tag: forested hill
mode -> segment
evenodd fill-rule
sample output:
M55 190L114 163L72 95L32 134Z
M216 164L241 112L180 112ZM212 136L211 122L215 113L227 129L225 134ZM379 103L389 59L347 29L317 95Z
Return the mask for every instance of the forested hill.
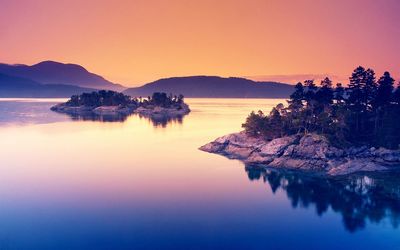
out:
M148 96L155 92L161 92L178 94L182 94L186 97L222 98L287 98L294 91L294 86L288 84L273 82L257 82L243 78L226 78L214 76L191 76L187 77L177 77L161 79L144 85L140 87L130 88L123 92L132 96Z

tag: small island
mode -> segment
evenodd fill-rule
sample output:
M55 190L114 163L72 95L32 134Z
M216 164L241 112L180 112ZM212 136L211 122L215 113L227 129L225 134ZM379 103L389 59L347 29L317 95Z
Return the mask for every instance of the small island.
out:
M199 148L204 151L224 155L230 158L241 160L248 164L266 167L289 169L297 169L330 176L337 175L345 175L357 172L376 171L393 171L400 170L400 86L395 89L394 80L387 71L376 82L374 70L361 67L355 69L346 88L339 82L334 88L330 79L326 78L321 82L321 86L316 86L313 80L307 80L295 86L295 91L291 95L286 108L283 104L279 104L266 116L262 111L250 113L242 127L244 131L221 137Z
M189 106L184 102L184 95L174 96L171 93L168 97L166 93L155 92L152 96L145 99L139 98L138 107L134 112L138 114L155 118L160 118L167 117L171 118L182 117L190 112Z
M116 120L122 120L121 117L126 117L131 114L136 113L149 118L162 116L170 118L181 117L189 113L190 111L189 106L184 101L183 95L175 96L157 92L147 98L133 98L118 92L106 90L100 90L100 91L88 93L84 93L80 95L73 95L67 102L58 104L50 108L53 111L63 113L70 115L73 117L93 118L99 118L108 117L108 120L113 120L112 117L116 117Z

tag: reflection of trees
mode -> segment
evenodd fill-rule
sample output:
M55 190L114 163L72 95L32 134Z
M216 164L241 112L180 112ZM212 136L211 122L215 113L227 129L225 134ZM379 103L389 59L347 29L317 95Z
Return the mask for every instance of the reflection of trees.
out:
M308 207L314 205L316 209L316 213L320 216L330 208L334 211L342 215L344 225L347 230L351 232L365 228L367 219L373 223L378 223L384 219L388 218L393 227L397 228L400 222L400 174L378 174L358 175L330 178L326 178L285 171L280 171L248 166L246 166L246 171L250 180L262 180L269 184L274 194L279 188L285 191L294 208L299 206Z
M138 114L139 117L142 118L149 120L154 127L161 127L165 128L168 124L175 123L182 124L183 122L183 116L179 115L179 116L158 115L146 115Z
M73 120L82 121L91 121L110 122L123 122L128 119L126 118L130 115L119 114L111 115L100 115L90 112L86 113L88 114L76 114L64 113L67 115Z
M111 122L122 122L126 121L129 115L122 114L108 115L99 115L92 112L87 112L89 113L82 114L78 114L64 113L67 115L73 120L80 121L90 121ZM166 127L168 124L173 123L177 123L181 124L183 121L183 116L172 116L159 115L155 116L145 115L138 114L139 117L145 119L149 120L154 127Z

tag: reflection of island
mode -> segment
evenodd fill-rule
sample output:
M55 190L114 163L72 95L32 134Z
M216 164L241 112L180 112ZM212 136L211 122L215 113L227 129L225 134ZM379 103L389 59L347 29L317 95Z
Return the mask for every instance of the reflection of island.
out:
M168 96L164 93L153 93L152 97L147 97L149 98L142 100L140 97L138 106L133 113L137 113L141 117L145 117L149 118L152 122L154 126L161 126L165 127L167 123L174 121L182 122L182 117L190 112L189 106L183 101L183 95L175 96L170 95Z
M300 206L307 207L315 205L317 215L322 215L330 208L334 211L341 214L343 218L343 224L348 231L353 232L365 228L367 219L372 223L379 223L384 219L388 219L393 227L397 228L400 222L400 175L396 174L381 174L353 175L344 177L324 178L312 175L305 175L298 172L288 171L281 171L250 166L245 167L248 177L251 181L262 179L264 182L269 184L273 193L280 189L285 191L294 208Z
M172 120L181 120L183 116L190 112L188 105L184 101L182 95L176 96L168 95L165 93L154 93L146 99L140 98L133 98L124 94L112 91L101 90L101 91L72 96L66 103L61 103L54 106L50 109L53 111L67 114L74 120L108 121L125 121L127 117L133 113L137 113L142 117L146 117L153 121L156 124L165 124Z
M87 113L65 113L74 121L89 121L108 122L122 122L126 121L129 115L121 114L97 114L89 112Z
M91 113L85 113L87 114L79 113L81 114L66 113L72 120L77 121L88 121L111 122L122 122L126 121L129 115L120 114L106 115L102 115ZM166 116L146 116L141 114L137 114L140 119L145 119L149 121L154 127L160 127L165 128L168 124L175 123L182 124L184 116L176 116L172 117Z
M139 118L143 118L149 120L151 124L155 127L160 127L164 128L169 124L173 123L182 124L183 122L184 115L174 116L148 116L140 114L138 114Z

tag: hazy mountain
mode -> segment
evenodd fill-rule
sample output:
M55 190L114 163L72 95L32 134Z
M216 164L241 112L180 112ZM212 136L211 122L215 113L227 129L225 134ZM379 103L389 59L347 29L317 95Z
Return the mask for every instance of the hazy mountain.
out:
M0 97L68 97L75 94L92 91L96 89L109 89L117 91L121 91L125 89L123 86L110 82L98 75L89 72L81 66L74 64L66 64L50 61L45 61L31 66L18 64L19 65L0 64ZM123 92L133 96L146 96L150 95L154 92L163 92L177 94L182 94L188 97L207 97L230 98L287 98L293 90L293 86L286 84L270 81L258 82L243 78L225 78L214 76L191 76L187 77L177 77L162 79L144 85L140 87L130 88Z
M315 83L318 84L326 77L328 77L332 80L334 84L339 83L346 85L347 82L348 84L348 77L340 75L326 74L295 74L291 75L268 75L250 76L246 76L244 77L255 81L264 81L283 82L291 84L295 84L299 82L303 82L305 80L314 80Z
M28 79L20 77L11 76L0 73L0 97L70 97L71 95L94 91L94 89L87 88L83 88L78 86L67 85L61 84L42 84L38 82Z
M118 84L115 84L107 80L100 76L87 71L84 67L74 64L67 64L51 61L44 61L31 66L18 64L16 65L4 64L0 64L0 73L12 76L20 77L32 80L42 84L65 85L71 85L96 89L108 89L117 91L121 91L126 88Z
M150 95L154 92L163 92L177 94L182 94L186 97L199 97L232 98L286 98L292 93L294 86L286 84L274 82L257 82L243 78L225 78L214 76L191 76L187 77L177 77L162 79L146 84L140 87L130 88L123 92L132 96L146 96Z

